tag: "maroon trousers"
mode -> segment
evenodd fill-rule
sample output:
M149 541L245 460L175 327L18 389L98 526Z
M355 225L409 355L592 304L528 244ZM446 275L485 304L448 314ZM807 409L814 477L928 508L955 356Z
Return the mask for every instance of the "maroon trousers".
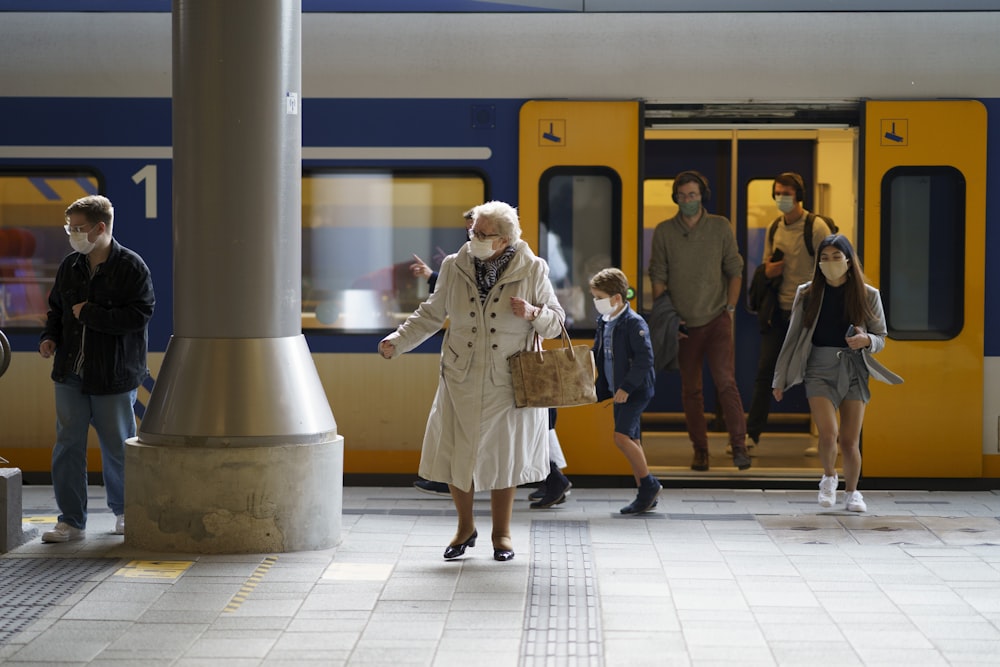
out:
M689 327L688 337L679 341L678 359L682 386L682 399L688 432L695 450L707 450L708 442L703 393L703 366L706 359L716 387L733 448L738 449L745 447L746 429L746 419L735 378L734 351L732 332L732 316L724 312L702 327Z

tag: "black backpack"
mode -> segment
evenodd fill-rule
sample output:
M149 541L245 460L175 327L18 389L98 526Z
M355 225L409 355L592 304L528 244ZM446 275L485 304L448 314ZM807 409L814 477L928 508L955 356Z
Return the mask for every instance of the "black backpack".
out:
M838 232L838 227L831 218L810 212L807 215L804 228L804 236L805 246L810 256L815 256L815 251L813 247L813 226L815 218L818 217L825 222L830 229L831 233L834 234ZM768 232L769 240L773 248L774 237L777 229L783 218L779 216L771 225Z

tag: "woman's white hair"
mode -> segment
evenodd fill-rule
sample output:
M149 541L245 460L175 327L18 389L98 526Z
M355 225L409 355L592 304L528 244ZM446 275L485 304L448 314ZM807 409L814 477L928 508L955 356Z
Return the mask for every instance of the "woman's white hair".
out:
M473 208L472 213L474 223L473 228L478 225L480 219L486 219L492 222L500 235L508 240L508 245L514 245L521 237L521 229L516 209L505 202L497 201L490 201Z

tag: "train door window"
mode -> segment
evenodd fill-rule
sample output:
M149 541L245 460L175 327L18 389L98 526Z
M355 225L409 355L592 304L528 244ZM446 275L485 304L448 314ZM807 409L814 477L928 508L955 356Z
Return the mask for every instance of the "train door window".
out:
M415 254L436 272L445 256L455 252L467 240L463 213L486 199L486 183L480 173L405 172L394 170L350 171L306 170L302 182L303 228L302 277L303 329L348 332L380 331L397 326L429 295L428 278L411 273Z
M771 225L777 218L778 214L773 197L774 177L763 179L752 179L747 186L747 209L746 213L747 227L747 241L745 263L746 277L746 285L761 262L768 232Z
M645 179L643 186L643 226L641 274L642 283L641 294L641 302L645 308L651 308L653 303L652 288L648 270L651 257L652 237L656 228L660 223L677 215L679 211L677 204L672 201L673 183L672 179Z
M45 323L48 307L47 299L62 259L71 251L64 227L65 209L78 198L99 193L99 178L93 173L73 171L7 171L0 174L0 326L7 330L41 328Z
M593 331L597 316L590 293L589 280L601 269L620 265L621 199L621 180L617 173L607 168L556 167L543 172L540 182L540 210L539 255L549 263L550 277L560 302L566 312L567 329Z
M941 166L937 167L897 167L887 172L882 181L881 244L881 292L885 304L888 333L892 338L941 340L955 337L962 330L964 315L965 178L956 168Z

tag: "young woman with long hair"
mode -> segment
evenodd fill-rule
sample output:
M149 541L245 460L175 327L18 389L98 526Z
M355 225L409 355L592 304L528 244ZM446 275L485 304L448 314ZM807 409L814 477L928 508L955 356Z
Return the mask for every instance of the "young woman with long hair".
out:
M818 450L824 473L819 486L818 502L823 508L835 505L839 480L835 468L839 444L843 467L845 491L845 506L848 511L863 512L867 510L863 496L857 489L861 468L860 437L866 406L870 399L869 376L894 385L903 381L871 356L884 348L887 329L879 291L866 283L861 264L849 240L840 233L825 237L817 249L817 262L812 281L799 286L794 301L789 327L776 366L772 385L774 398L780 402L786 389L803 382L812 417L819 433Z

